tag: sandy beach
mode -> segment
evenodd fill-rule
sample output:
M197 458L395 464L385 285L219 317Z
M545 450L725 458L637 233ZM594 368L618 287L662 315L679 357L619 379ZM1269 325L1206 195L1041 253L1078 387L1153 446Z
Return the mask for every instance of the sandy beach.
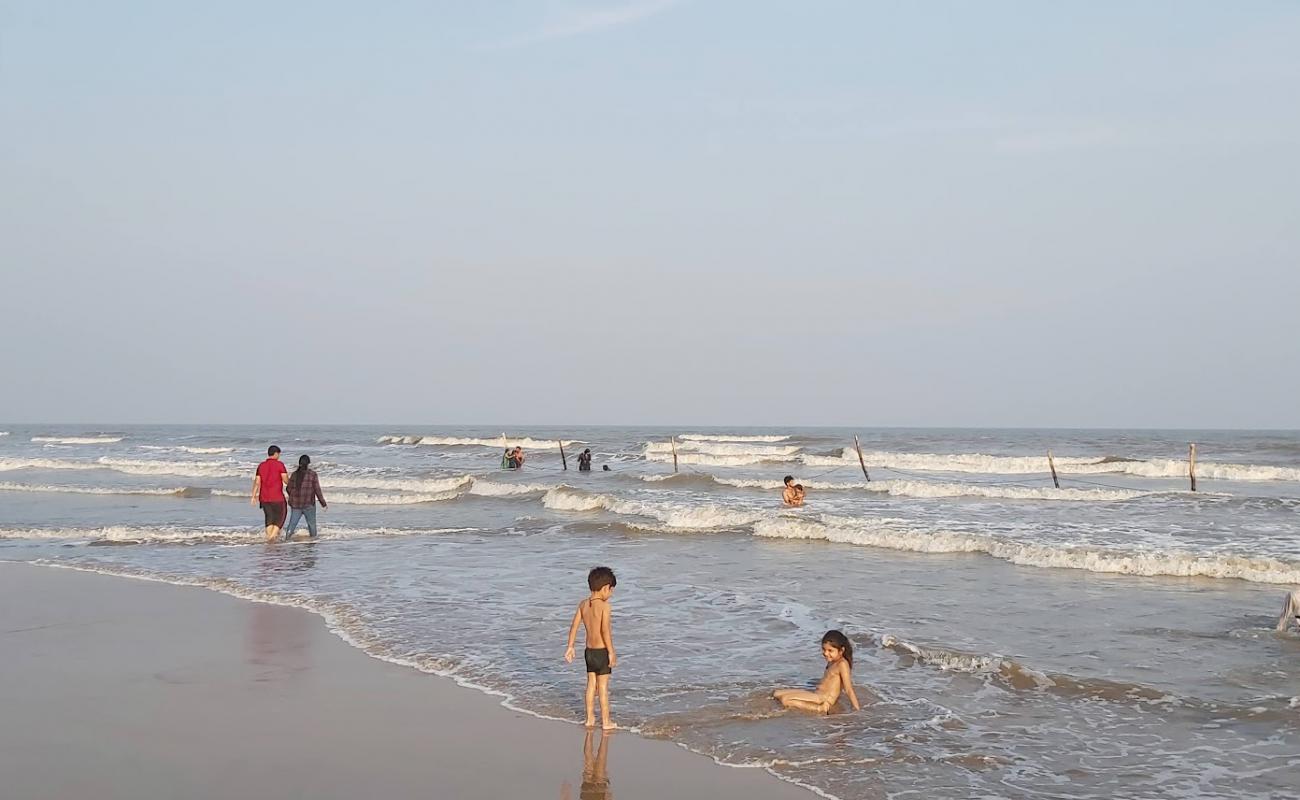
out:
M0 563L0 688L0 766L4 797L19 800L96 798L314 798L619 798L704 797L761 800L812 796L757 769L728 769L671 744L620 731L606 741L602 776L599 731L588 745L583 728L511 711L494 699L443 679L372 659L331 634L319 617L300 609L250 602L203 590L73 571Z

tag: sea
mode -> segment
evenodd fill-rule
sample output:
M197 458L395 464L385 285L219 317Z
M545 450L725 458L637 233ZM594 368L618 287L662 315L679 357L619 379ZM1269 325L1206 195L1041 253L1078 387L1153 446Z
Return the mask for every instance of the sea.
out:
M1300 585L1300 432L1269 431L1015 430L425 426L116 426L0 424L0 558L190 585L316 611L341 638L377 658L450 678L530 714L581 722L583 667L563 662L567 629L590 567L607 564L617 572L612 625L620 661L611 682L615 722L736 767L759 768L834 798L1288 798L1300 796L1300 635L1274 631L1286 593ZM274 443L290 467L309 453L328 501L318 542L268 545L249 495L253 470ZM775 687L814 685L823 670L818 641L832 627L845 631L855 646L854 681L864 709L819 716L781 711L769 697ZM779 489L788 474L807 487L806 507L782 508ZM528 457L522 470L501 469L502 451L519 444ZM591 448L595 470L578 472L577 454ZM1189 444L1196 444L1196 492L1191 491Z

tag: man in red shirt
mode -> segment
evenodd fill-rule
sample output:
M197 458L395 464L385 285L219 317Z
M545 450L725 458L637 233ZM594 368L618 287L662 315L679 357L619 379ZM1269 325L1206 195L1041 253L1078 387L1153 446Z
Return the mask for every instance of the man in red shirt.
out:
M272 542L276 540L284 523L287 506L284 488L288 480L288 471L280 459L281 448L272 444L268 449L268 458L259 464L254 477L251 501L253 505L259 505L264 512L265 530L267 541Z

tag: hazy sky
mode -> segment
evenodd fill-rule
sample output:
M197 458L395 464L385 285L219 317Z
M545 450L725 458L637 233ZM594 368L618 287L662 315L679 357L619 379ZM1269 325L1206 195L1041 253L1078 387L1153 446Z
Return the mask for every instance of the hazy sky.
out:
M361 422L561 424L1300 427L1300 3L1290 1L848 2L612 0L608 2L0 2L0 422Z

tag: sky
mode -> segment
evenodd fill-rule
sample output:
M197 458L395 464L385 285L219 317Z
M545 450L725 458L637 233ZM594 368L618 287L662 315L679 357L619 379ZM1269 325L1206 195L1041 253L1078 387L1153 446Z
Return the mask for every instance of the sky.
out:
M611 0L607 2L178 2L0 0L0 422L552 424L1300 428L1300 3L1293 0L1068 2L779 2L764 0Z

